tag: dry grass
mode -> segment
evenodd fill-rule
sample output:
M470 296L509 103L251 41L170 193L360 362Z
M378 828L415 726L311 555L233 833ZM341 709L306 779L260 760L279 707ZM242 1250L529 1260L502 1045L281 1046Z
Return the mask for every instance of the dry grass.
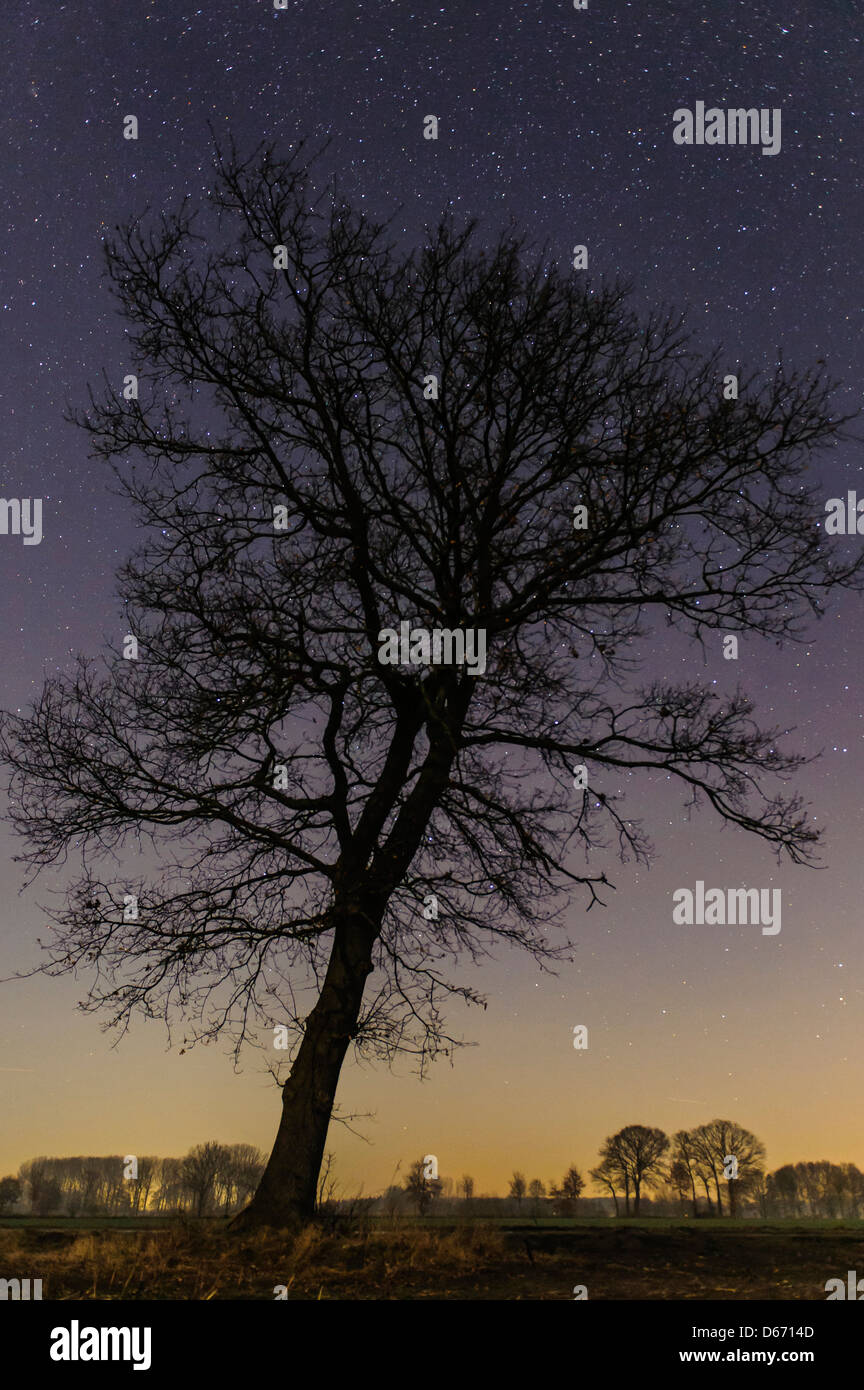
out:
M335 1232L311 1224L295 1236L274 1232L233 1237L224 1230L180 1224L154 1233L135 1231L56 1232L0 1229L0 1277L42 1278L44 1299L274 1299L276 1286L285 1286L289 1298L344 1297L389 1297L387 1285L446 1282L500 1269L502 1262L525 1262L508 1251L504 1238L495 1230L470 1224L447 1232L410 1226Z
M780 1225L710 1228L706 1222L667 1228L663 1223L604 1223L567 1229L502 1231L481 1222L452 1226L367 1220L309 1226L296 1235L277 1232L231 1235L223 1223L178 1223L158 1229L80 1231L31 1227L0 1228L0 1278L43 1279L43 1299L145 1300L274 1300L278 1286L288 1299L413 1300L570 1300L575 1285L586 1285L590 1299L825 1299L825 1279L864 1266L864 1236L860 1224L832 1230Z

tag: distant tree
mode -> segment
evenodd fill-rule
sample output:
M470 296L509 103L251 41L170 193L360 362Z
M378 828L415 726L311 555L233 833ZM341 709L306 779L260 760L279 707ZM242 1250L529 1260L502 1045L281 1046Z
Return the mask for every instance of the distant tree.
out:
M825 1200L825 1215L834 1220L843 1214L845 1186L845 1176L842 1166L826 1161L825 1166L824 1188Z
M133 1199L136 1205L136 1210L147 1211L150 1201L151 1193L159 1177L161 1166L161 1161L159 1157L154 1155L144 1155L139 1161L139 1172L137 1181L135 1185Z
M864 1176L854 1163L847 1163L843 1165L845 1174L846 1210L846 1215L851 1218L860 1218L864 1207Z
M741 1215L747 1210L751 1211L761 1219L767 1219L769 1215L769 1206L767 1182L767 1176L764 1171L757 1170L744 1175L740 1183L738 1198L738 1209Z
M520 1171L514 1172L509 1185L509 1196L515 1200L518 1211L526 1194L527 1186L525 1176Z
M81 1160L79 1176L82 1212L86 1215L97 1215L104 1209L105 1203L104 1187L106 1174L105 1167L98 1157L90 1156Z
M0 1214L5 1214L21 1200L22 1192L22 1185L19 1179L10 1175L0 1179Z
M467 1202L473 1200L475 1185L473 1177L469 1175L463 1175L459 1184L459 1191L463 1199Z
M692 1131L681 1129L673 1135L673 1164L681 1164L687 1171L692 1203L692 1213L694 1217L698 1215L697 1181L704 1177L707 1191L707 1170L700 1156L700 1151Z
M181 1172L181 1183L184 1190L192 1199L194 1214L199 1217L208 1213L214 1199L217 1178L228 1157L225 1146L212 1141L193 1147L182 1161Z
M35 1187L32 1198L32 1213L38 1216L52 1215L60 1212L62 1205L62 1189L57 1179L53 1177L47 1177Z
M852 1163L836 1164L827 1160L815 1161L802 1161L782 1166L766 1177L766 1195L771 1214L782 1216L798 1216L805 1214L814 1217L836 1218L842 1216L854 1219L861 1216L864 1205L864 1174Z
M403 1209L406 1199L407 1187L403 1188L396 1184L389 1184L382 1195L381 1201L383 1210L389 1217L393 1218Z
M718 1217L723 1215L723 1208L721 1183L726 1182L728 1210L731 1217L737 1213L739 1184L764 1171L765 1146L752 1132L732 1121L718 1119L697 1127L692 1133L697 1155L712 1173L716 1196ZM725 1177L728 1160L733 1157L737 1160L737 1178Z
M694 1158L694 1171L704 1190L709 1214L715 1211L718 1216L723 1216L722 1197L720 1186L722 1167L718 1170L715 1146L707 1133L704 1125L699 1125L689 1131Z
M406 1183L405 1191L421 1216L426 1214L440 1191L440 1184L438 1180L426 1176L427 1168L425 1161L421 1158L413 1163L409 1171Z
M159 1175L159 1185L155 1194L154 1209L158 1211L180 1210L184 1203L185 1196L183 1188L182 1177L183 1159L167 1157L161 1160Z
M693 1214L696 1216L695 1184L687 1163L681 1157L677 1157L672 1160L669 1169L669 1182L675 1192L682 1207L686 1206L687 1199L692 1196L693 1204Z
M817 1161L800 1161L795 1166L799 1189L807 1203L810 1216L817 1217L824 1215L823 1196L823 1174L821 1166Z
M530 1181L527 1189L531 1204L532 1215L536 1218L540 1213L546 1194L546 1188L544 1183L539 1178L535 1178Z
M265 1166L265 1156L257 1146L246 1144L239 1144L231 1147L234 1158L234 1183L237 1203L241 1206L249 1200L257 1189Z
M333 1171L335 1164L335 1155L331 1152L326 1152L319 1174L316 1204L316 1209L319 1213L334 1200L336 1191L336 1179Z
M607 1179L614 1182L618 1191L623 1193L624 1205L623 1214L627 1217L631 1215L630 1202L630 1176L627 1168L622 1162L613 1137L605 1139L600 1151L602 1161L598 1167L601 1177L601 1182ZM618 1209L616 1203L616 1214L621 1214Z
M141 1155L137 1161L137 1177L124 1179L133 1212L142 1213L147 1211L151 1194L159 1174L161 1161L157 1156L149 1155Z
M605 1187L610 1193L614 1201L616 1217L620 1215L618 1194L623 1186L623 1177L620 1167L606 1155L599 1165L590 1170L590 1177L598 1186Z
M639 1216L642 1190L643 1186L653 1186L663 1179L663 1161L670 1142L668 1137L661 1129L630 1124L606 1140L601 1149L601 1160L606 1160L622 1174L625 1182L625 1193L629 1198L629 1189L632 1185L634 1197L633 1215Z
M18 1176L24 1181L27 1201L31 1211L36 1212L37 1208L44 1206L47 1199L43 1197L42 1191L46 1184L50 1182L57 1182L62 1196L62 1187L57 1176L54 1160L46 1156L41 1156L21 1165Z
M104 1204L104 1209L113 1214L129 1214L133 1208L133 1194L131 1181L124 1177L125 1166L123 1155L109 1155L96 1160L100 1175L97 1200Z
M580 1198L585 1186L585 1181L580 1171L572 1164L564 1176L561 1187L562 1196L576 1202Z
M575 1215L578 1209L578 1202L585 1186L585 1180L576 1166L571 1165L565 1174L560 1186L556 1185L552 1190L552 1195L556 1200L556 1210L563 1215Z

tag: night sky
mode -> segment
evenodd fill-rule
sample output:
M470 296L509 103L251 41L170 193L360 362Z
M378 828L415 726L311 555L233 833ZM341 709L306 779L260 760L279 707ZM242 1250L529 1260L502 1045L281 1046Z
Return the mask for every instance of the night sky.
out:
M277 13L271 0L212 0L196 9L177 0L93 0L88 6L17 0L4 17L0 418L3 427L2 496L43 498L43 543L0 535L2 705L24 709L48 674L69 669L76 650L94 655L127 630L113 591L113 572L137 539L104 465L87 460L87 439L62 417L105 372L119 385L130 366L102 270L102 237L132 212L200 198L209 187L213 128L249 151L261 140L331 142L322 166L348 198L391 224L406 251L446 209L481 219L484 237L514 223L564 266L578 242L588 246L590 276L632 279L638 309L665 303L684 309L703 349L722 343L728 372L772 371L778 355L803 369L820 360L838 381L837 410L859 410L864 367L860 230L864 223L860 131L864 84L861 4L590 0L584 13L567 3L293 3ZM453 1027L472 1043L420 1084L407 1068L345 1067L339 1105L373 1117L330 1136L344 1188L375 1193L420 1155L435 1152L443 1176L474 1175L478 1191L501 1191L515 1166L548 1182L573 1162L588 1169L604 1136L631 1122L677 1129L724 1115L754 1130L767 1144L769 1166L818 1157L864 1164L863 956L861 943L862 599L835 600L809 644L784 648L742 637L739 662L660 634L646 650L642 678L715 679L719 690L744 685L763 723L796 727L788 746L825 756L797 777L827 835L822 872L776 863L765 843L685 810L680 792L660 781L628 784L628 814L644 814L658 851L651 871L598 857L617 887L604 911L575 896L569 927L577 957L554 977L508 952L466 981L487 994L489 1009L450 1014ZM239 1077L222 1049L167 1052L164 1027L141 1022L115 1050L95 1019L74 1013L84 983L38 979L2 988L0 1173L37 1154L178 1153L205 1139L272 1145L279 1097L254 1055ZM693 882L782 888L783 929L672 925L671 892ZM673 111L701 100L708 106L782 109L782 150L771 158L756 147L681 147L672 142ZM11 836L0 835L0 973L32 966L52 882L25 891ZM860 445L849 441L818 460L826 499L859 487ZM572 1049L573 1025L589 1027L589 1050ZM423 116L439 116L438 142L423 140ZM122 139L124 115L139 117L139 140Z

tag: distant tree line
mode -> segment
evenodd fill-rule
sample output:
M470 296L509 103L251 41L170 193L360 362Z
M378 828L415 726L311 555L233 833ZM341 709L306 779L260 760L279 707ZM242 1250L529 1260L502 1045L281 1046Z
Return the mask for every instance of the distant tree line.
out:
M577 1167L571 1164L560 1183L527 1178L521 1170L513 1171L506 1198L475 1195L474 1179L466 1174L458 1183L454 1200L452 1179L425 1179L422 1159L413 1164L403 1189L390 1187L381 1202L390 1212L413 1206L421 1215L433 1210L452 1213L463 1203L477 1215L563 1216L597 1214L599 1208L624 1217L641 1215L744 1216L767 1219L777 1217L864 1218L864 1176L855 1164L824 1161L787 1164L773 1172L765 1171L765 1146L757 1136L737 1122L719 1119L668 1135L656 1127L628 1125L603 1141L598 1165L589 1171L595 1187L607 1196L604 1204L584 1196L585 1180Z
M765 1147L753 1133L733 1121L717 1120L669 1135L656 1128L631 1124L604 1140L589 1176L603 1197L586 1197L584 1176L571 1164L559 1183L513 1171L506 1197L476 1193L474 1177L429 1176L424 1158L413 1162L402 1186L390 1185L380 1197L340 1198L333 1172L333 1155L327 1153L319 1182L317 1210L332 1213L346 1206L392 1215L406 1212L539 1217L612 1214L623 1216L745 1216L765 1219L805 1217L832 1219L864 1218L864 1175L854 1163L800 1162L765 1172ZM39 1157L22 1164L17 1175L0 1178L0 1213L79 1216L187 1213L196 1216L226 1215L243 1208L259 1182L265 1157L249 1144L225 1145L212 1141L195 1146L182 1158L137 1157L137 1176L124 1176L130 1166L124 1156L55 1158Z
M23 1211L36 1215L112 1216L185 1212L199 1217L241 1210L255 1190L263 1171L264 1158L258 1149L248 1144L227 1145L211 1141L194 1146L183 1158L143 1156L120 1156L37 1157L21 1165L17 1176L0 1179L0 1213Z
M765 1199L769 1215L798 1217L806 1215L829 1218L856 1217L864 1215L864 1174L852 1163L835 1164L824 1160L785 1165L767 1176L765 1184Z

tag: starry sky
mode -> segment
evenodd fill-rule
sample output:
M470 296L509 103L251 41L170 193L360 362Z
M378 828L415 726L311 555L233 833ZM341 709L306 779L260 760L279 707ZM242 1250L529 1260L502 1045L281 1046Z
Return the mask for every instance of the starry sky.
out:
M276 12L271 0L131 0L17 1L4 21L0 410L3 497L43 497L42 545L0 535L2 705L22 710L50 673L68 670L77 650L95 654L121 630L112 575L137 538L132 519L63 409L84 402L86 383L125 372L123 335L102 277L102 238L131 212L203 197L210 183L211 127L250 149L261 140L330 142L324 165L346 196L391 225L407 250L446 209L481 219L485 236L515 223L565 265L576 242L588 246L591 276L631 279L637 309L664 303L685 309L700 346L722 345L730 372L823 362L838 381L837 409L859 410L864 367L860 227L864 224L859 101L864 101L861 5L850 0L593 0L579 13L568 0L499 3L302 0ZM344 1190L378 1191L422 1153L435 1152L443 1176L473 1173L478 1191L503 1191L514 1166L549 1182L573 1162L587 1169L605 1135L630 1122L675 1129L724 1115L753 1129L767 1144L769 1166L811 1157L864 1163L864 1050L864 954L861 942L862 598L836 600L808 643L783 649L743 639L737 664L660 634L645 652L644 676L744 684L763 722L793 728L790 745L823 758L797 778L827 834L822 871L777 865L764 843L685 810L679 792L662 784L627 784L629 815L644 814L658 851L650 871L601 859L617 888L604 911L575 900L569 929L578 951L554 978L506 951L469 981L489 997L489 1009L450 1016L453 1027L472 1043L420 1084L407 1068L346 1067L339 1104L370 1117L330 1136ZM254 1059L240 1076L219 1048L169 1053L161 1025L141 1022L115 1049L95 1018L75 1014L80 984L39 979L1 988L0 1173L39 1153L178 1153L206 1138L271 1147L279 1096ZM673 926L671 891L696 881L783 889L782 933L764 937L757 926ZM673 112L703 99L708 106L782 108L782 150L771 158L756 147L679 147L672 142ZM33 965L50 883L23 892L12 837L0 831L0 974ZM851 441L818 460L827 498L859 486L860 446ZM423 116L439 116L439 140L422 139ZM589 1027L589 1049L573 1050L573 1025ZM124 115L139 118L139 140L122 139Z

